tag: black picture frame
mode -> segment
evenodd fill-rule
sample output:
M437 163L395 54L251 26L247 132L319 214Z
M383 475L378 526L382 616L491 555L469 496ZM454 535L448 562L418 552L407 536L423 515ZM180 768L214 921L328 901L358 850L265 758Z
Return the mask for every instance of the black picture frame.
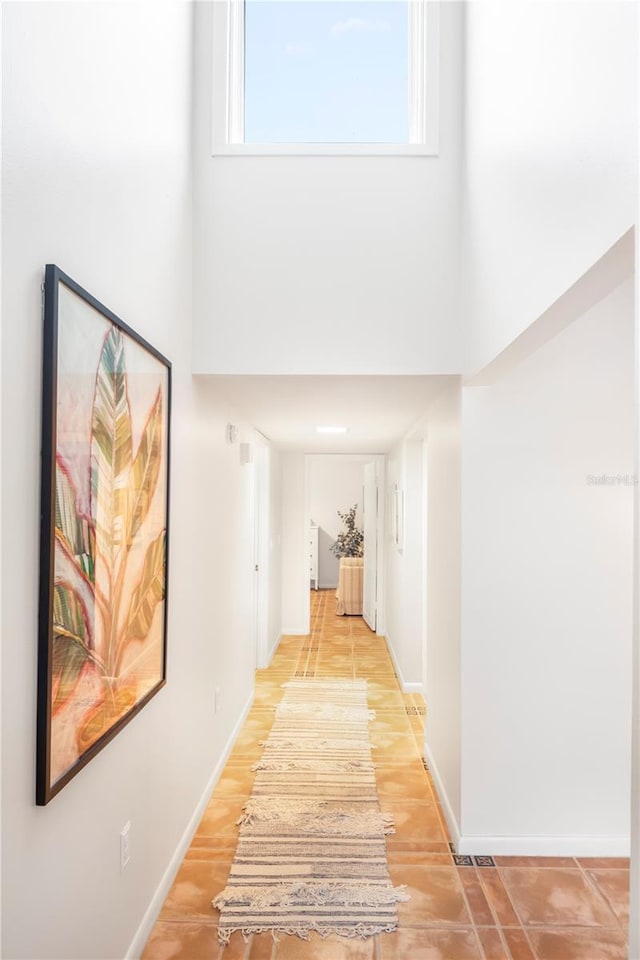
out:
M36 804L45 805L131 721L166 684L171 392L171 362L54 263L45 267L42 404L41 494L37 709Z

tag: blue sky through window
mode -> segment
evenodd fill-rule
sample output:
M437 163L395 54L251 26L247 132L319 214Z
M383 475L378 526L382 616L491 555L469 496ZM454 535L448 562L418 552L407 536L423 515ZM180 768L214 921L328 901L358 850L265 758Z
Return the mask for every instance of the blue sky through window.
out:
M407 3L402 0L357 0L353 2L338 0L245 0L245 143L407 143L409 134L408 103L408 26Z

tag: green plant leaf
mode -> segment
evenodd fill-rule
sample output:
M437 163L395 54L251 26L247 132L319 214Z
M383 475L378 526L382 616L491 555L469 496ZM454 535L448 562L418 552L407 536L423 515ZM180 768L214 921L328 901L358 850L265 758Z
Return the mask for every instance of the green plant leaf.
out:
M53 687L52 710L54 714L69 701L78 683L83 670L86 664L91 662L91 658L84 644L74 637L54 632L52 662Z
M78 500L75 488L62 458L58 456L56 460L55 477L55 528L59 535L66 543L69 553L73 555L84 574L92 581L94 576L95 533L91 519L79 513L77 507Z
M163 434L162 433L162 395L159 389L145 425L129 476L128 497L128 541L131 542L139 530L147 515L156 489L161 463Z
M126 643L135 640L144 640L148 635L157 605L163 599L165 591L165 534L163 530L156 539L150 543L146 553L140 580L132 596L126 621L121 633L122 639L119 660Z
M80 614L84 626L83 637L89 648L94 649L94 619L96 612L95 592L93 585L81 568L76 558L71 552L68 541L56 527L55 536L54 588L65 589L68 595L72 595L74 599L73 616L69 606L69 616L73 618L67 622L60 620L59 625L70 632L76 634L75 625ZM62 609L58 615L63 616ZM56 611L54 603L54 616Z
M125 542L128 483L132 460L132 436L123 340L121 332L113 326L104 340L97 372L92 418L91 462L92 514L95 522L97 553L101 555L107 566L107 575L112 576L116 554Z
M59 634L73 637L84 644L87 630L86 619L86 612L82 604L74 592L65 586L57 585L54 589L52 618L54 635Z

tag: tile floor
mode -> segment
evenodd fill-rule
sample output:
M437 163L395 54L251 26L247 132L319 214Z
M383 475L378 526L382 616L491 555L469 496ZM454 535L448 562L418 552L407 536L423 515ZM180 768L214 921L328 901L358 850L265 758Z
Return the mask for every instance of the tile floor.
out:
M421 760L425 703L420 696L401 693L386 645L357 617L335 617L332 591L312 591L312 635L283 638L268 670L258 671L255 701L146 946L142 960L625 960L628 913L628 860L495 857L493 866L457 865L450 850L446 825L432 781ZM381 807L395 817L396 832L388 837L389 870L394 884L406 884L412 899L399 905L399 931L360 942L282 937L276 945L269 934L252 937L246 944L238 933L225 950L219 947L212 897L224 886L234 852L238 829L235 823L253 785L252 763L262 753L258 742L269 734L275 706L283 694L281 683L293 677L366 678L369 682L369 703L378 713L371 727Z

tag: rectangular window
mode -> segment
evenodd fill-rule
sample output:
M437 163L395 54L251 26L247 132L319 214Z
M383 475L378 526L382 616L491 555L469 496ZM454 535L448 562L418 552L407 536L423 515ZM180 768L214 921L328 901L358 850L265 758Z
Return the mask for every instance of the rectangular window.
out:
M220 0L214 4L214 154L266 155L325 154L381 154L429 155L437 153L438 3L430 0Z

